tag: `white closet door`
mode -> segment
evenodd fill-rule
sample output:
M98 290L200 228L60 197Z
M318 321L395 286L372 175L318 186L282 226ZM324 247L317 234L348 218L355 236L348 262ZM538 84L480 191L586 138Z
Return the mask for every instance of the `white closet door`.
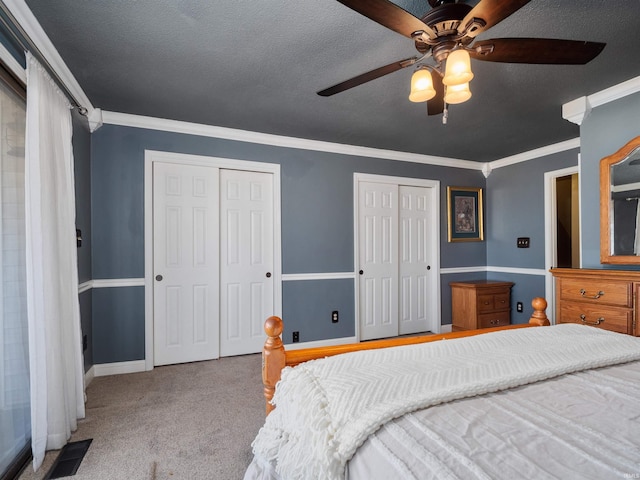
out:
M359 182L358 190L359 272L359 291L360 339L364 340L394 336L398 334L398 185Z
M273 215L273 174L233 170L220 170L221 257L221 297L220 350L221 356L226 356L260 352L264 343L263 323L268 316L273 315L274 308L273 263L274 236Z
M211 359L219 357L219 296L218 192L218 169L180 164L156 162L153 168L153 174L154 322L154 365L162 365Z
M432 258L433 244L435 240L428 230L432 221L431 214L433 202L434 189L430 188L400 185L399 190L399 206L400 210L399 233L399 309L399 334L408 334L428 331L434 329L434 309L432 304L434 300L433 292L437 291L435 283L436 279L435 274L437 269L432 269L432 265L437 259Z

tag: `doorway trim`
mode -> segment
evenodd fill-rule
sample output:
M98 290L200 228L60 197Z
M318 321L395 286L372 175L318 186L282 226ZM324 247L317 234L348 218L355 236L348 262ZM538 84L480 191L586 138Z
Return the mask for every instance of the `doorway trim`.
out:
M354 180L353 196L354 212L354 291L355 333L356 341L360 342L360 314L359 310L360 300L360 275L358 275L359 267L359 230L358 226L359 210L359 182L368 182L381 183L430 188L434 188L434 203L431 207L432 219L432 230L434 237L431 254L434 259L433 266L436 290L434 297L436 301L435 313L436 317L435 333L441 333L441 293L440 260L440 181L420 178L401 177L362 173L354 172L353 176Z
M555 285L553 276L549 270L553 267L554 260L557 256L557 212L556 205L557 201L556 188L556 179L558 178L575 174L579 174L580 166L580 156L578 153L578 165L544 173L544 205L545 227L545 297L547 301L547 312L552 324L555 324ZM582 251L580 251L580 261L582 264ZM579 217L581 217L581 209L578 207ZM581 218L579 218L580 225L582 225ZM580 242L580 250L582 246L582 242ZM579 192L579 199L582 193Z
M273 174L273 194L274 248L273 256L274 264L273 268L274 292L274 315L282 316L282 283L281 250L281 196L280 165L276 164L190 154L145 150L144 167L144 240L145 272L144 282L145 294L145 369L150 371L154 369L153 350L154 307L153 301L153 162L160 162L211 167L216 168L260 172Z

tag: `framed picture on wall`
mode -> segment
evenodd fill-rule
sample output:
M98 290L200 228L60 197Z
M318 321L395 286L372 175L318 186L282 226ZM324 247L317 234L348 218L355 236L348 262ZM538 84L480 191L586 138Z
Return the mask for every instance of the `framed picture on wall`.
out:
M482 188L468 187L461 187L447 186L448 233L448 242L475 241L483 241L483 211Z

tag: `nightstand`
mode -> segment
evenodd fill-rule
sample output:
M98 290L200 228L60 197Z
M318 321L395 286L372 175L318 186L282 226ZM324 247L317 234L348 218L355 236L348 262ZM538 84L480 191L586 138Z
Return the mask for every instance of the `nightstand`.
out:
M450 283L452 299L452 331L468 330L501 326L510 324L510 290L514 284L510 282L483 280Z

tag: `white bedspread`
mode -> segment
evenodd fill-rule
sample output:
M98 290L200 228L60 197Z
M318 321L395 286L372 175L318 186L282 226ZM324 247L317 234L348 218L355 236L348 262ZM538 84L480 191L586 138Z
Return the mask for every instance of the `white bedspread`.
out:
M369 437L348 462L348 480L402 479L407 480L504 480L525 479L546 480L571 479L590 480L640 478L640 419L638 413L638 400L640 396L640 362L636 361L614 366L574 373L508 390L455 401L420 410L390 421ZM269 480L277 477L260 477Z
M452 400L506 389L573 372L640 359L640 339L573 324L565 324L551 327L510 330L461 339L379 350L358 352L305 363L292 369L285 369L274 398L277 407L268 417L253 444L256 463L271 464L282 479L339 479L344 477L346 463L365 439L387 421L418 409Z

